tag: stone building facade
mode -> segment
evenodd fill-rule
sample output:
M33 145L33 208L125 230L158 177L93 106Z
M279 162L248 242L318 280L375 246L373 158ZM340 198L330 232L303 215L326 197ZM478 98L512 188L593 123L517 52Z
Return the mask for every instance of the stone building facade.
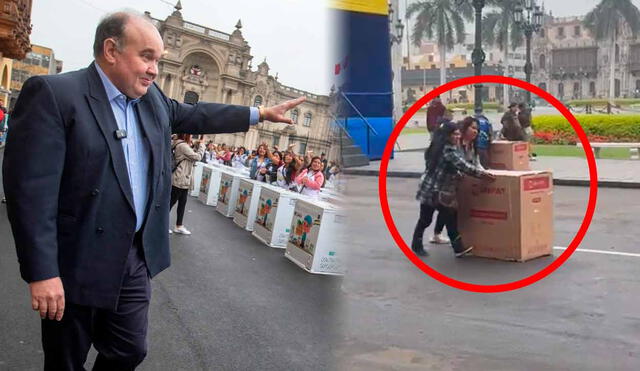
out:
M164 41L166 51L159 64L159 74L157 82L167 96L180 101L191 103L202 101L255 106L261 105L272 106L287 100L303 96L308 99L296 108L288 113L296 124L292 125L268 122L260 123L244 133L205 136L205 139L234 146L243 146L252 150L264 141L270 146L278 145L280 149L286 149L291 143L298 154L312 149L318 155L323 152L331 159L338 159L338 149L331 146L331 125L328 96L314 94L284 85L278 81L278 76L271 76L266 59L253 71L251 49L241 33L242 25L239 20L234 31L229 34L186 21L182 18L180 1L173 13L164 20L154 19L149 13L145 13L157 27Z
M584 17L554 17L549 14L544 17L543 30L534 36L532 44L533 82L561 100L600 98L608 98L610 82L610 53L615 50L615 83L614 87L615 97L640 97L640 41L632 36L629 30L624 27L620 29L616 45L612 45L611 41L596 41L583 24Z

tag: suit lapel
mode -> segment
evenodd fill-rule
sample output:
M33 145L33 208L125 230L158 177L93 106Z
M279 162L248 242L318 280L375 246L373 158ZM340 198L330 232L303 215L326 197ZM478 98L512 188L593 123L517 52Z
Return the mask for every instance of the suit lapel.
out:
M133 196L127 170L127 166L122 145L120 141L115 138L114 132L118 129L116 121L101 80L93 63L88 67L89 91L87 100L94 116L107 143L111 158L118 182L131 208L135 213L135 207L133 201Z
M154 197L158 182L160 178L159 173L161 168L162 160L160 149L162 145L162 136L163 132L155 116L152 102L144 96L137 105L139 117L139 121L145 133L148 140L152 156L151 166L152 172L152 190L151 197Z

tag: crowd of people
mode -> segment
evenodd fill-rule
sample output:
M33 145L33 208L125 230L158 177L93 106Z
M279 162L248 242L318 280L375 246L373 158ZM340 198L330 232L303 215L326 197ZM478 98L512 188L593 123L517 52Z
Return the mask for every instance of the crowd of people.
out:
M189 134L177 134L172 141L172 150L174 158L174 166L172 176L172 187L170 207L178 203L176 226L168 233L192 234L183 223L188 191L191 186L193 166L198 161L211 164L216 163L236 168L247 169L251 179L277 186L287 190L297 192L312 198L318 198L321 188L333 186L340 174L340 168L337 163L328 161L324 152L319 156L314 155L313 151L307 151L304 156L296 154L293 150L293 144L282 152L276 145L271 148L265 143L261 143L256 149L249 151L244 147L229 146L224 143L217 144L212 141L193 140Z
M493 182L495 177L486 170L491 168L490 147L494 136L493 127L488 118L482 114L466 117L456 123L453 119L453 112L445 107L438 96L430 102L427 111L427 127L432 141L425 152L425 168L416 197L420 204L420 215L414 231L411 247L416 254L422 256L428 256L423 243L424 232L431 224L435 211L438 211L434 233L430 240L431 243L450 243L456 257L461 257L470 252L472 248L463 246L457 223L457 185L464 176L471 176ZM511 103L501 119L502 127L499 134L500 139L512 141L530 141L534 135L531 125L531 110L523 104ZM446 225L448 238L441 235Z

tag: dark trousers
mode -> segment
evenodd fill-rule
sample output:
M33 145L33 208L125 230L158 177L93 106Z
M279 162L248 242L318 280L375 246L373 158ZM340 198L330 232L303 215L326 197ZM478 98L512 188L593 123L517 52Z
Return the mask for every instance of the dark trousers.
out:
M189 189L183 189L172 186L170 206L170 210L174 206L177 201L178 203L177 214L177 218L176 225L180 226L183 225L183 219L185 211L188 195Z
M484 169L490 169L490 158L489 149L477 149L477 151L480 163Z
M42 341L45 359L44 371L69 371L82 370L92 343L98 353L93 370L134 370L145 358L147 351L147 343L148 311L151 294L150 279L139 244L135 243L129 252L117 307L115 311L95 308L66 303L62 321L42 319Z
M447 233L451 242L452 246L456 251L460 249L461 244L461 240L457 225L457 210L449 208L441 207L436 208L425 203L421 203L420 208L420 216L415 228L412 243L412 248L420 248L422 245L423 236L425 229L429 227L433 218L433 213L437 210L439 214L437 218L442 218L442 220L447 229Z
M436 223L434 229L434 234L441 234L445 226L445 217L439 212L437 217L436 219Z

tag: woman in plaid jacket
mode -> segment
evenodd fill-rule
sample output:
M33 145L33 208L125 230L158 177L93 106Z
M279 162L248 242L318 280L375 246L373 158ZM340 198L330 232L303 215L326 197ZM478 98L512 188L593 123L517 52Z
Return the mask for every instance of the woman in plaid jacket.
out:
M462 243L460 235L457 229L457 184L464 174L492 181L496 177L464 159L464 155L459 145L461 137L460 129L455 123L449 122L441 125L426 153L426 169L421 179L419 188L416 197L420 204L420 217L416 225L412 241L412 249L417 255L424 256L428 255L423 246L423 237L424 231L431 223L433 214L436 209L444 218L448 234L456 257L460 257L470 252L471 247L465 249Z

